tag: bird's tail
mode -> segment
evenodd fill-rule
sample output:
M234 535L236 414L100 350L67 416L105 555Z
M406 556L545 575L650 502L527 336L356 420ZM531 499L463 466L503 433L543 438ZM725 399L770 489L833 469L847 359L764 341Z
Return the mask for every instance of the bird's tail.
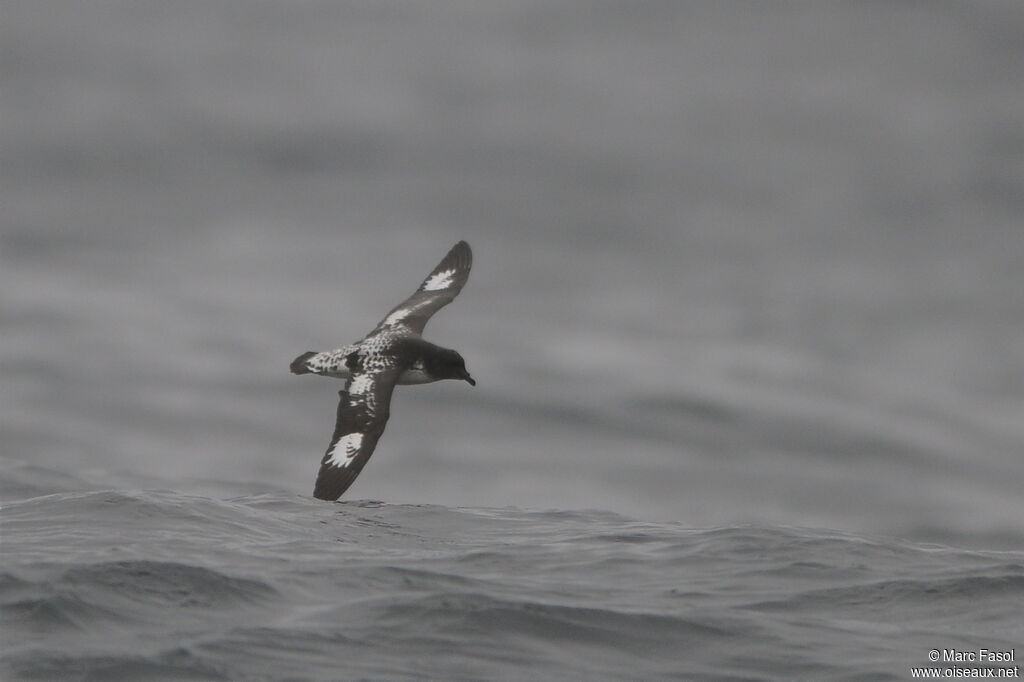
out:
M290 365L290 371L294 374L298 375L310 373L311 372L306 363L312 357L319 353L316 351L307 351L293 360Z

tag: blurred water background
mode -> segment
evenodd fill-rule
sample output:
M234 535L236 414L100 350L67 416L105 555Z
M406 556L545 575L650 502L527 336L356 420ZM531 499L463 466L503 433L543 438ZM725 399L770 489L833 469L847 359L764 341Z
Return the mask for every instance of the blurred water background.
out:
M639 677L833 677L898 679L933 646L1021 644L1024 597L1024 85L1024 5L1014 0L810 3L792 2L56 2L4 2L0 27L0 491L5 507L0 602L9 607L4 673L13 679L306 679ZM362 337L461 238L475 248L474 271L463 294L428 325L426 338L461 351L479 386L451 383L397 389L388 430L348 498L386 503L323 505L307 497L333 425L338 382L287 374L288 362L302 350L332 348ZM270 641L281 647L260 669L250 658ZM370 609L357 595L399 600ZM675 657L681 640L708 646Z

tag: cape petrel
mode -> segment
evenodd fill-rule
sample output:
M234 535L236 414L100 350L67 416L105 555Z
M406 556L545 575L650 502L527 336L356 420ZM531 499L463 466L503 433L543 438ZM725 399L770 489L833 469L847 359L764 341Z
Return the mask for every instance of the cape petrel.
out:
M464 240L454 246L410 297L390 311L378 325L360 341L332 351L309 351L297 357L289 366L293 374L313 374L346 379L345 389L341 390L334 433L321 464L314 491L315 498L336 501L354 481L370 458L388 420L390 400L395 384L424 384L446 379L461 379L475 386L475 382L466 369L464 359L458 352L428 342L420 335L432 315L455 298L465 285L471 268L472 251Z

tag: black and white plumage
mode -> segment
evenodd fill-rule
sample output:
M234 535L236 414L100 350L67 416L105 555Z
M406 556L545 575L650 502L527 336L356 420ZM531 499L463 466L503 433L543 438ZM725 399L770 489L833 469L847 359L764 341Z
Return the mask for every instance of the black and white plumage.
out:
M425 341L420 335L432 315L455 298L466 283L472 265L472 251L464 240L455 245L411 296L393 309L368 335L358 342L332 351L303 353L292 362L290 368L293 374L313 374L346 379L345 389L341 391L334 434L322 460L314 491L315 498L336 501L354 481L372 454L388 420L390 398L396 384L422 384L447 379L462 379L475 386L475 382L466 370L464 360L457 352Z

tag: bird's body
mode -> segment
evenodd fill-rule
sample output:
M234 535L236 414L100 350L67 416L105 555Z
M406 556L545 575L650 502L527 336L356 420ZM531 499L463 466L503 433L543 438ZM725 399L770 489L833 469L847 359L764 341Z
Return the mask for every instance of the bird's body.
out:
M292 369L295 374L314 373L333 378L349 380L353 378L353 373L344 360L352 354L360 352L361 344L352 344L335 350L320 353L310 352L314 354L308 358L301 356L296 360L305 363L307 367L316 365L317 369L306 369L300 364L298 371ZM422 357L418 357L405 369L399 374L395 384L400 385L414 385L434 382L440 380L428 374L425 370L425 363ZM400 338L396 335L381 336L379 333L373 342L393 343ZM316 358L311 364L309 360Z
M293 374L317 374L346 380L345 389L339 392L340 398L334 435L322 461L314 492L318 499L336 500L354 481L371 455L388 419L391 393L396 384L421 384L447 379L459 379L476 384L465 368L464 360L456 351L441 347L424 340L421 334L431 315L455 298L465 284L471 267L472 253L467 243L463 241L455 245L421 285L408 299L394 309L361 341L331 351L303 353L292 362L290 368Z

